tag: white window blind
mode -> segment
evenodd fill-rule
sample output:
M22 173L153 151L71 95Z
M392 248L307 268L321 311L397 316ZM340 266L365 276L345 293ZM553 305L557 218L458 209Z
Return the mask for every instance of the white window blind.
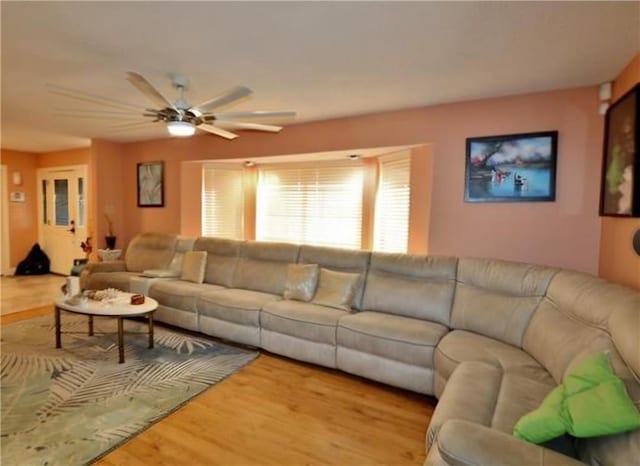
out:
M243 239L243 216L244 212L243 199L243 173L242 169L205 166L203 170L202 193L202 235L234 239Z
M260 240L277 241L356 248L361 248L363 177L363 167L359 165L280 167L266 167L259 170L257 205L256 239Z
M379 159L380 175L376 200L374 230L374 250L378 251L406 253L408 246L410 200L410 155L382 157Z

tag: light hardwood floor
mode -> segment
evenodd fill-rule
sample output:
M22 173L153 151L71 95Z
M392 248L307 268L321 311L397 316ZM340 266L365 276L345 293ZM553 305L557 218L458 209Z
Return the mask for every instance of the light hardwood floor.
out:
M5 314L40 307L49 304L53 298L60 293L60 289L65 280L63 276L51 274L46 275L24 276L4 276L0 277L0 314Z
M420 465L424 462L425 432L435 404L435 399L392 388L340 372L302 363L264 352L257 360L205 392L108 455L98 462L99 466L182 465ZM1 316L2 325L39 315L52 314L52 306L45 306L37 309Z

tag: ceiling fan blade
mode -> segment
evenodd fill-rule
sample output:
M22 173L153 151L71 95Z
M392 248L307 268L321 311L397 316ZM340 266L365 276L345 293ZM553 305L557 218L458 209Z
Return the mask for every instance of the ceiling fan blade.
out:
M221 106L226 105L249 95L254 91L245 86L237 86L214 98L193 107L189 110L203 114Z
M127 80L132 84L150 100L161 108L167 107L172 108L176 111L179 110L167 99L151 84L140 74L133 72L127 72Z
M55 116L59 117L68 118L91 119L104 119L122 121L140 121L140 116L132 115L122 116L120 115L96 114L76 113L70 112L52 112Z
M140 126L154 123L153 121L147 120L138 120L134 122L125 122L117 124L111 125L110 124L109 128L115 128L133 126Z
M143 110L93 110L70 108L65 108L53 107L54 112L67 113L72 113L76 114L80 116L85 115L91 116L92 115L106 115L117 116L130 117L139 116L143 114Z
M139 107L126 103L96 95L86 93L51 84L46 84L50 93L72 98L83 101L111 107L120 109L141 111Z
M218 121L218 126L224 126L225 128L243 130L252 130L272 132L278 132L282 130L282 126L271 125L252 123L245 122L225 121Z
M215 118L219 120L231 120L235 119L258 118L279 118L296 117L296 111L254 111L252 112L231 112L221 113L215 114Z
M118 125L114 125L107 128L107 131L112 132L128 131L129 130L145 129L150 128L156 125L156 123L152 121L145 121L143 122L133 123L129 123Z
M235 134L222 129L212 125L202 124L195 127L197 128L213 134L223 137L227 139L234 139L239 136Z

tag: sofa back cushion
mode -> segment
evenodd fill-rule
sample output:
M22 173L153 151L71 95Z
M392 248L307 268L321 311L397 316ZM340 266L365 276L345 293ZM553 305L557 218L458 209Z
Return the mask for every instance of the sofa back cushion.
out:
M242 241L227 239L208 237L202 237L197 239L193 249L196 251L207 251L207 256L204 282L206 283L230 287L235 269L237 265L241 247L243 243Z
M394 314L437 322L449 327L452 301L454 293L457 259L450 257L438 257L385 253L373 253L367 277L362 309Z
M167 269L174 255L177 239L176 235L155 233L144 233L137 236L129 243L125 256L125 262L127 271L140 273L145 270L154 269Z
M308 264L317 264L322 268L328 269L333 271L360 274L360 276L351 305L351 309L361 309L364 284L371 253L369 251L319 246L301 245L298 262Z
M452 328L472 331L516 346L521 348L523 336L532 315L542 300L551 279L558 270L533 265L485 259L461 258L458 265L457 281L453 303L451 322Z
M531 320L524 336L523 348L544 366L558 382L562 380L564 374L571 370L575 364L588 355L600 351L611 351L614 347L609 327L610 317L618 337L621 355L631 367L638 366L638 339L635 340L635 353L627 340L634 337L627 334L634 329L624 329L620 327L634 325L631 318L639 312L638 293L587 274L563 270L556 274L550 284L546 295ZM613 320L612 314L614 310L622 313Z
M176 245L174 255L169 265L168 269L179 274L181 273L182 269L182 264L184 257L185 253L192 251L196 240L195 238L183 237L178 237L176 241Z
M282 295L286 284L288 264L297 262L299 246L294 244L270 242L247 241L242 245L238 262L233 275L231 287Z

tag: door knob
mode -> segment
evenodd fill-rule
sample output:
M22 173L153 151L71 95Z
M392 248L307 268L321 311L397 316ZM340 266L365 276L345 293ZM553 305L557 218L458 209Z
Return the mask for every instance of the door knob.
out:
M72 220L70 222L71 227L68 231L74 234L75 234L76 229L75 228L75 222L76 221Z

